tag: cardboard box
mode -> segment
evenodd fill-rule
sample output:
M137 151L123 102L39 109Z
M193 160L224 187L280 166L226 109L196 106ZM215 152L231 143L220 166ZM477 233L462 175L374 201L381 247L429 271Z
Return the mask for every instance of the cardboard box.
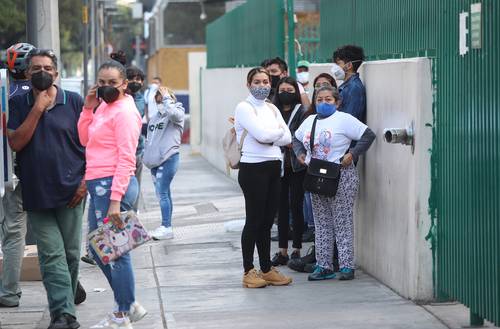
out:
M37 249L36 245L26 245L24 252L23 261L21 271L21 276L20 281L41 281L42 279L39 266L38 258ZM3 258L4 257L0 256L0 274L3 270Z

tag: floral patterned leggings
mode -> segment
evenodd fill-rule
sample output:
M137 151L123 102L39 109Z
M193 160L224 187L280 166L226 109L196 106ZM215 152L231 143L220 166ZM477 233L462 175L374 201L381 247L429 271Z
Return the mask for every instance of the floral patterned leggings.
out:
M358 192L359 180L356 168L353 164L351 166L341 169L341 175L337 193L335 198L320 195L311 193L315 227L315 240L317 264L324 268L333 269L332 262L335 240L337 243L339 257L340 269L345 268L354 269L354 249L353 240L354 236L353 217L353 210L354 202Z

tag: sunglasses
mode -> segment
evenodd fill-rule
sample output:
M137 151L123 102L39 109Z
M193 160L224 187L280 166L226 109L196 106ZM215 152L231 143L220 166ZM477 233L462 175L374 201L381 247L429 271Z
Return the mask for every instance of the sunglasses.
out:
M40 49L34 48L36 49L31 50L28 55L31 57L36 56L45 56L55 59L57 58L55 53L52 50L48 49Z

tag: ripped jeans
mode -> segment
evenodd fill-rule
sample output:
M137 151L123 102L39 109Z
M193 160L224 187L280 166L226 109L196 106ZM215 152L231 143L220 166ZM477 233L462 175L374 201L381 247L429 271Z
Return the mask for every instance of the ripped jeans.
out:
M115 261L108 265L104 265L100 260L96 253L92 250L95 259L108 281L114 293L114 298L120 312L129 312L130 306L135 300L135 283L130 254L125 254ZM103 220L107 215L110 202L111 188L113 176L86 181L87 188L91 198L89 206L88 219L89 231L95 230L98 226L102 225ZM138 182L134 175L132 176L127 190L121 201L121 210L126 211L132 209L139 193L138 186Z
M151 169L151 173L152 175L157 197L159 200L161 210L162 218L162 226L166 227L170 227L171 225L173 206L170 187L172 181L176 173L178 168L179 158L179 153L173 155L166 160L159 166Z

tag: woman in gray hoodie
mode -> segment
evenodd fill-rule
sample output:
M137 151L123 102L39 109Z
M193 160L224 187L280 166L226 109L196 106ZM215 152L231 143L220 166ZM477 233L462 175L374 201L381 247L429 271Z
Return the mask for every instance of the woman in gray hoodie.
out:
M171 222L173 205L170 190L170 186L178 167L179 159L179 152L184 124L185 110L180 102L177 102L174 94L166 87L160 87L156 93L155 98L157 105L158 112L152 117L148 123L147 136L143 160L144 165L150 169L152 174L153 180L160 205L162 217L162 221L161 225L151 233L154 240L173 239L173 232Z

